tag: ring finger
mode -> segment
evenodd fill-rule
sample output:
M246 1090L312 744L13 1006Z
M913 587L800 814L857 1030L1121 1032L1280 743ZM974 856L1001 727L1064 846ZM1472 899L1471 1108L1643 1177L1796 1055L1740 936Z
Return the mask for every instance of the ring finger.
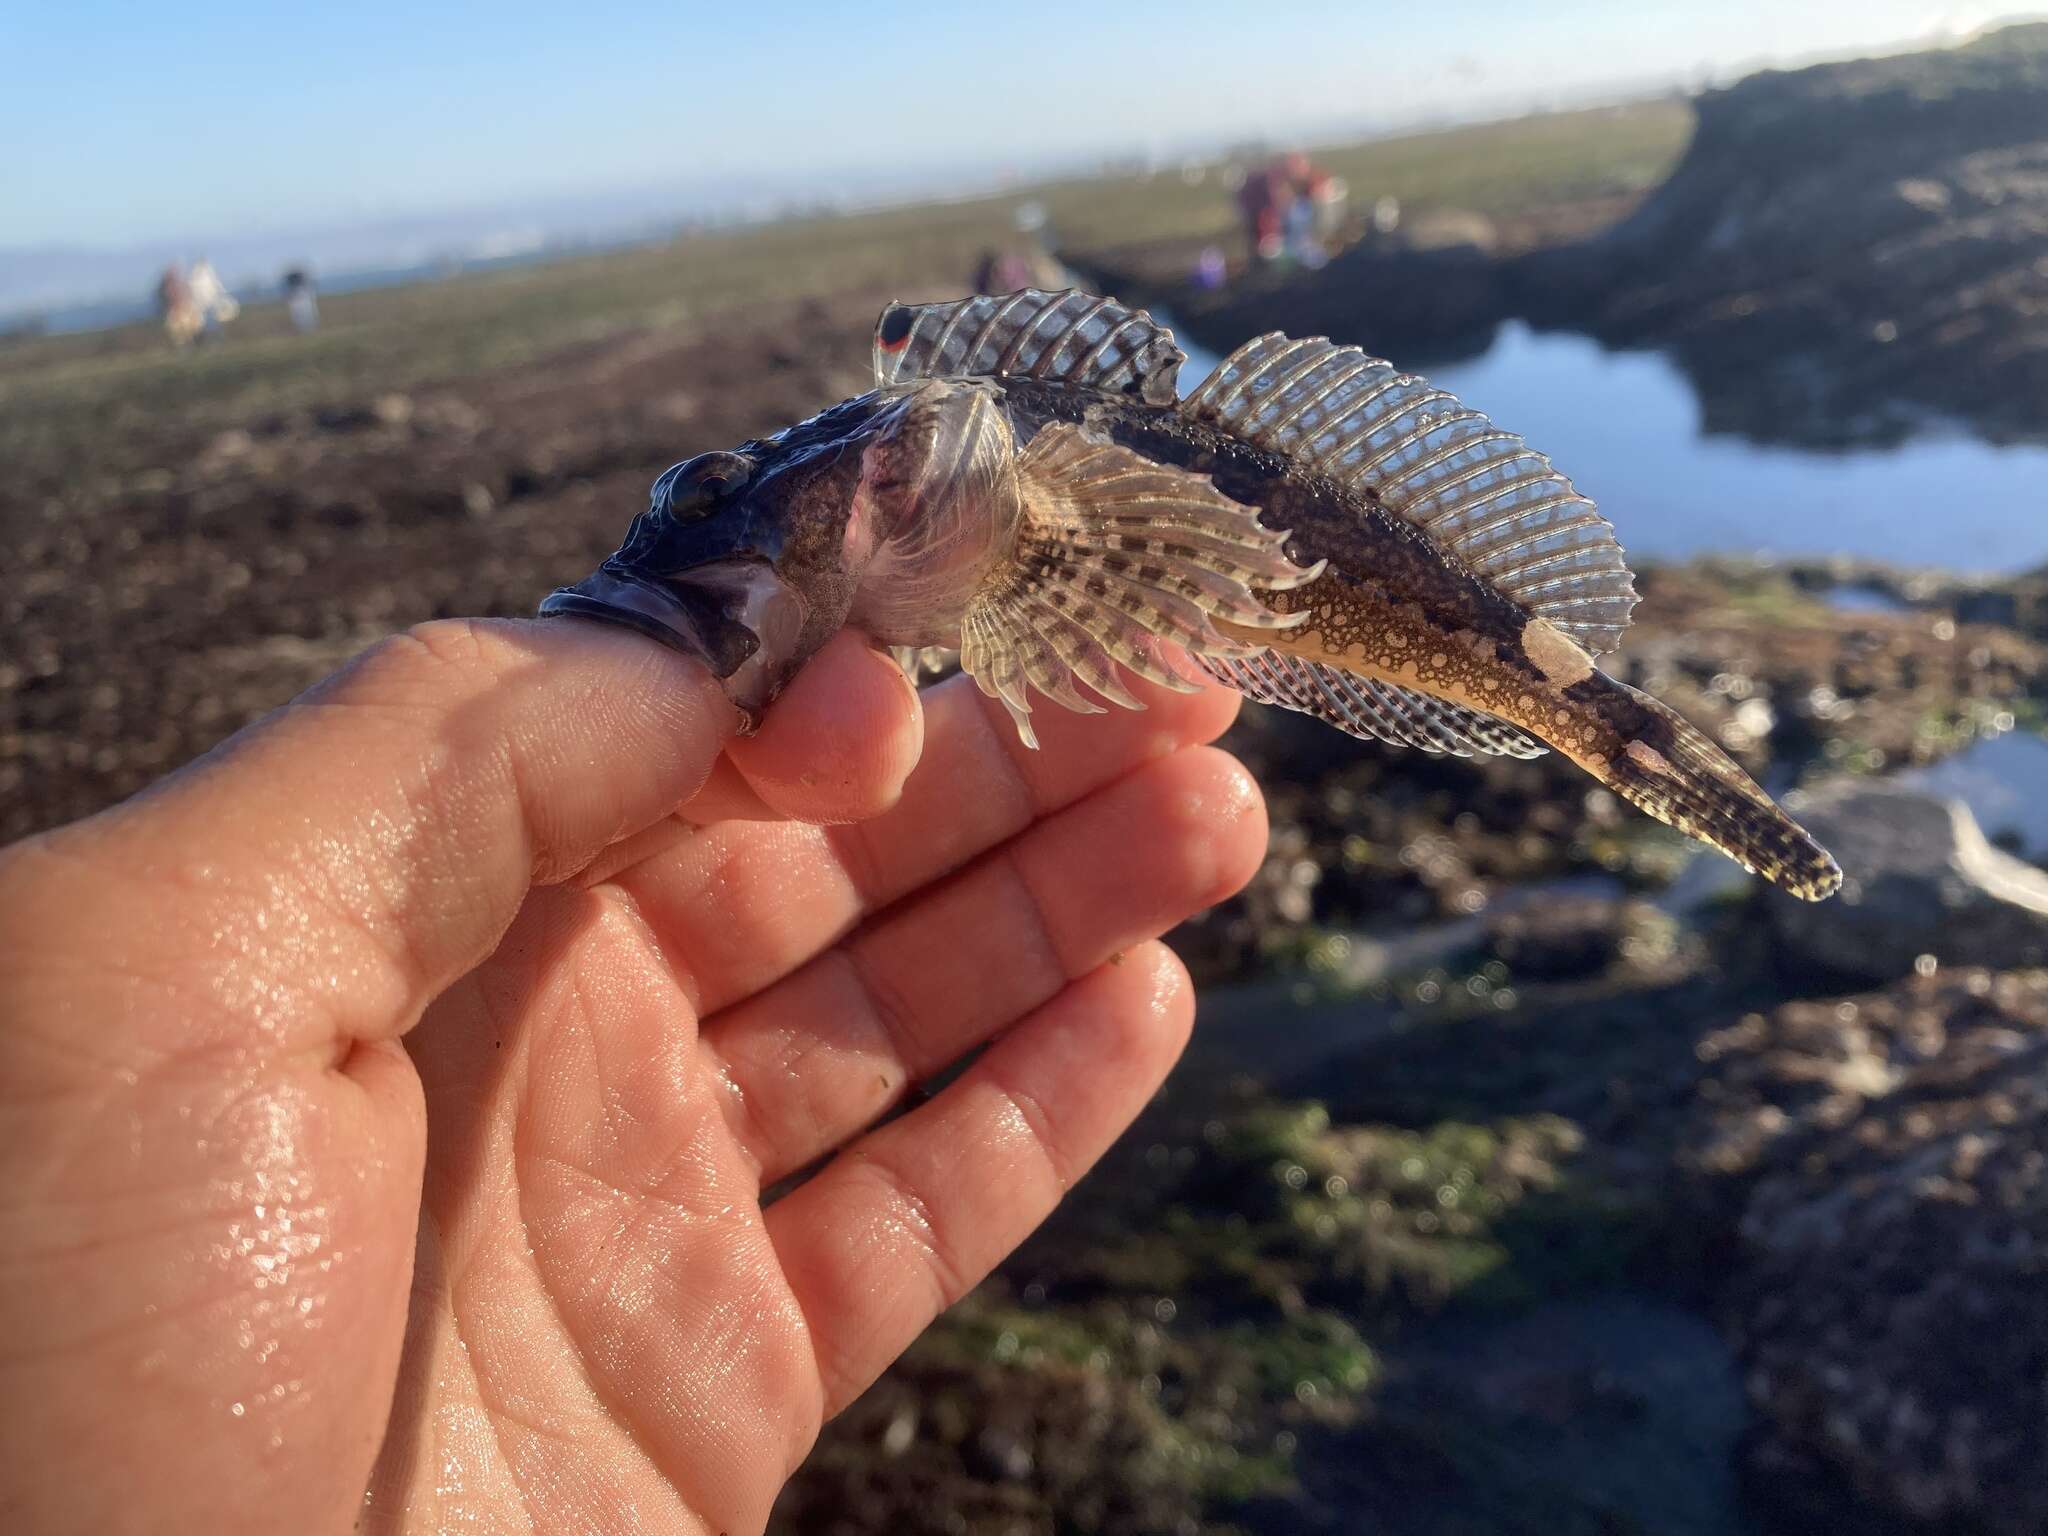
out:
M897 1102L910 1084L934 1074L1110 959L1239 888L1265 851L1265 822L1258 794L1242 767L1220 750L1183 749L1095 793L983 857L952 879L912 897L772 987L706 1021L701 1042L712 1069L727 1085L723 1106L735 1137L768 1183L782 1177L857 1134Z

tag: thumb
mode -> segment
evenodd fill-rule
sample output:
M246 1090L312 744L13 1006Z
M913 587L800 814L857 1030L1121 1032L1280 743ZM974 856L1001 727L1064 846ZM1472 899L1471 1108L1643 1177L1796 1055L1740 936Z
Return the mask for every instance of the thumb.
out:
M638 636L588 623L455 621L426 625L378 645L327 681L133 802L12 851L0 879L20 955L76 951L85 911L104 973L179 978L211 1004L200 1012L123 1007L117 1014L138 1030L177 1030L156 1045L169 1049L227 1039L247 1045L251 1024L272 1047L296 1050L388 1037L409 1028L431 998L493 950L531 886L574 874L608 845L667 816L702 786L736 727L735 713L706 669Z

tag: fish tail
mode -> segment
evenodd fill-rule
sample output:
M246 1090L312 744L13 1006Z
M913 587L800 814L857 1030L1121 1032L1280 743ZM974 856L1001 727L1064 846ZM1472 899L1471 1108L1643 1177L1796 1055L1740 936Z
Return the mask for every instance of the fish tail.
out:
M1727 755L1703 733L1659 701L1625 685L1600 676L1605 686L1596 705L1607 739L1606 767L1596 775L1620 796L1653 817L1707 843L1796 897L1814 902L1834 894L1843 880L1838 864Z

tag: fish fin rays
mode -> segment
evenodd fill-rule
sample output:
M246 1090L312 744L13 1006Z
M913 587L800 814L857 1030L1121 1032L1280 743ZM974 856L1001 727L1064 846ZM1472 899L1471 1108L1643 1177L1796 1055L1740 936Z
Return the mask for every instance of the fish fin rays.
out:
M1371 491L1381 504L1533 613L1547 618L1597 657L1614 649L1627 625L1636 599L1633 580L1611 526L1547 458L1445 392L1353 347L1268 333L1235 350L1182 403L1183 412L1339 480Z
M1634 733L1625 746L1609 758L1601 778L1617 794L1656 819L1710 845L1801 900L1823 900L1841 887L1842 873L1835 860L1704 733L1661 701L1616 683L1614 697L1629 701Z
M876 384L883 387L934 377L1023 376L1131 394L1153 404L1173 404L1184 355L1169 332L1143 311L1072 289L1056 292L1030 289L1003 296L977 296L949 303L915 305L892 303L882 313L875 333L873 355Z
M984 692L1006 704L1027 744L1032 744L1030 690L1083 713L1102 708L1076 686L1127 709L1143 707L1118 681L1116 664L1165 687L1188 692L1195 686L1167 663L1167 650L1176 646L1199 658L1253 655L1260 645L1224 634L1218 622L1255 633L1281 633L1307 617L1272 611L1258 593L1294 588L1314 579L1323 567L1299 568L1282 552L1285 536L1262 527L1255 511L1217 492L1207 477L1151 461L1125 448L1093 440L1078 425L1056 424L1040 430L1017 461L1024 506L1015 554L985 581L963 616L960 662Z
M1377 679L1363 677L1343 669L1266 649L1247 657L1200 657L1197 662L1206 672L1254 700L1309 714L1354 736L1439 754L1467 756L1479 754L1531 759L1549 751L1545 744L1519 727L1497 717Z

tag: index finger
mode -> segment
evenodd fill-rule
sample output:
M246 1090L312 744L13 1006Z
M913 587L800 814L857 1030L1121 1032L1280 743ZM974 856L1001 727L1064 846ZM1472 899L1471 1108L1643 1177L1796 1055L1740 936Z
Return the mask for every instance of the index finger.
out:
M924 703L927 726L922 757L896 806L860 825L827 828L735 822L709 828L629 866L614 864L616 879L689 976L702 1011L714 1012L792 972L871 914L1005 843L1033 823L1158 758L1222 734L1237 713L1238 694L1215 686L1183 694L1127 677L1126 686L1149 707L1088 717L1050 708L1035 716L1043 750L1024 748L1006 711L961 675L927 692Z
M161 1033L162 1048L254 1037L283 1048L325 1048L334 1040L383 1038L406 1030L431 998L493 949L532 885L572 875L609 844L665 817L702 786L737 724L720 686L701 666L635 635L579 621L432 623L376 646L338 674L135 801L11 851L0 874L11 908L5 943L27 963L77 950L81 914L89 914L109 988L121 977L163 978L180 995L178 1008L137 1008L132 991L108 997L109 1015ZM843 713L829 723L834 750L895 753L904 721L901 710L879 723ZM888 660L858 647L834 650L827 666L890 667Z

